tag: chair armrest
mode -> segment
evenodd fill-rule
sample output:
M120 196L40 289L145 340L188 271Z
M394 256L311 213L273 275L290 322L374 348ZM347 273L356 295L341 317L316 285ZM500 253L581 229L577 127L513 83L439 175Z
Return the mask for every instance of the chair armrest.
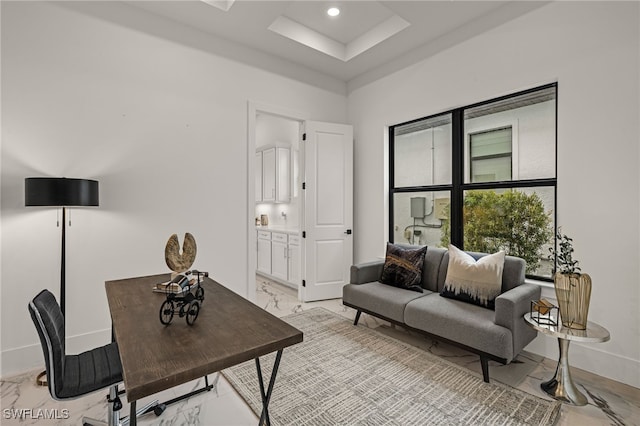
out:
M514 356L531 341L535 338L537 332L527 325L523 318L524 314L530 311L530 302L533 300L540 300L541 288L534 284L528 284L524 283L503 293L495 299L495 324L508 328L512 331L514 350Z
M371 262L363 263L351 266L350 275L350 284L363 284L365 283L379 281L383 270L384 260L377 260Z

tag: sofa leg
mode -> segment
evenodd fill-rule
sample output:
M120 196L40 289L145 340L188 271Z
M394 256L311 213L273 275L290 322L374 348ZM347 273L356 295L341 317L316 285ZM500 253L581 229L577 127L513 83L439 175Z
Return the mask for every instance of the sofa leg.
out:
M480 359L482 370L484 382L489 383L490 383L489 376L488 358L484 357L485 356L480 356Z
M354 326L357 325L361 314L361 312L362 311L358 310L355 317L354 324L353 324Z

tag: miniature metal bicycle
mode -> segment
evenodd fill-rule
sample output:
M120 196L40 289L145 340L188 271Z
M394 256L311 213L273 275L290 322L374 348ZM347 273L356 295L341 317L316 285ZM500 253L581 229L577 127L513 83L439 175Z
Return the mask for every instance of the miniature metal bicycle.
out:
M204 289L201 285L203 277L208 277L208 272L203 272L194 270L178 274L166 286L167 289L175 287L176 292L168 292L166 299L161 306L159 313L160 322L165 325L170 324L177 310L179 317L186 317L186 321L188 325L193 325L198 316L204 297Z

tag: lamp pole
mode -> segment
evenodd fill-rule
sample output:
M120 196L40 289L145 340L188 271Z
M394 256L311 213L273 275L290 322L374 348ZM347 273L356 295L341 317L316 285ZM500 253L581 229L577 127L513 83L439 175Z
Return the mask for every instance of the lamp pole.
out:
M71 206L99 206L98 181L86 179L75 179L48 177L31 177L25 179L25 206L62 207L61 254L60 293L59 298L62 315L65 319L66 297L66 207ZM37 381L38 385L46 385L46 371L38 374Z

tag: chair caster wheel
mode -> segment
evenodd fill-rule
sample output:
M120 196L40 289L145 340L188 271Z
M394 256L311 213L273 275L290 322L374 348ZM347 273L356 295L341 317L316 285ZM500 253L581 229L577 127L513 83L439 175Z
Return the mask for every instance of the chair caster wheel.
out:
M153 410L155 415L158 416L159 416L165 411L166 407L166 405L164 404L159 404L155 406Z

